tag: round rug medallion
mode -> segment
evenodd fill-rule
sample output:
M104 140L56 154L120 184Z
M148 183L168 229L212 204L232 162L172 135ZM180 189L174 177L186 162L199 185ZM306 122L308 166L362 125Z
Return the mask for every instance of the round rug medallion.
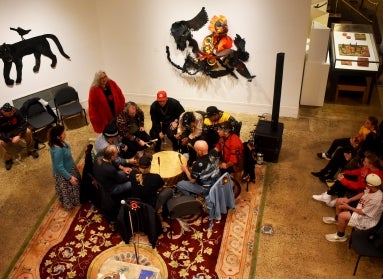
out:
M166 265L162 258L155 250L148 246L135 245L136 247L132 244L123 244L111 248L98 255L92 262L89 267L87 275L87 279L113 279L148 278L163 279L168 278L168 274Z

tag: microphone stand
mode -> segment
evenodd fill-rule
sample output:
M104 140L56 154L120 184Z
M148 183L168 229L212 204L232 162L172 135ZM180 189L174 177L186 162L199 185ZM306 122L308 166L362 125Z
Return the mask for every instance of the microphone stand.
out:
M139 264L138 253L138 251L136 245L134 237L135 238L134 232L132 219L131 212L132 211L128 210L130 225L130 227L133 239L133 243L135 254L137 266ZM124 205L126 205L126 201L125 200L121 200L121 204Z

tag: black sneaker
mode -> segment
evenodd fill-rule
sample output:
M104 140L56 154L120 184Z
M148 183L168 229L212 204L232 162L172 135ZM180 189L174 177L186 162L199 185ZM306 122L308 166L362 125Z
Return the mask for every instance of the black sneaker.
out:
M322 177L323 175L324 174L320 171L318 172L311 172L312 175L316 177Z
M28 155L32 156L34 159L38 158L39 156L38 152L35 150L28 152Z
M11 159L9 161L8 159L5 163L5 166L6 170L10 170L11 169L13 164L13 160Z

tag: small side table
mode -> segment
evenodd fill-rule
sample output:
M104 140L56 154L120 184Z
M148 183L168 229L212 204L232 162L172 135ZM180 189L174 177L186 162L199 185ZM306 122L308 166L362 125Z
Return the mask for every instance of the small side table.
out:
M335 102L337 102L339 95L339 91L360 92L362 92L362 103L367 105L368 101L369 95L367 83L366 78L365 76L339 76L338 81L336 87Z

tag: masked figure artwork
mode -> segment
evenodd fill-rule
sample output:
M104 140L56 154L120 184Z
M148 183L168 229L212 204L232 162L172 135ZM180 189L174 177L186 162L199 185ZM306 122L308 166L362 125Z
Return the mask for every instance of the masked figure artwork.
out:
M169 47L166 47L167 57L170 63L175 67L185 73L191 75L195 75L198 73L202 73L213 78L224 76L229 74L238 79L235 71L250 81L256 76L250 74L244 63L249 59L249 54L245 49L245 41L240 35L236 34L234 41L228 34L228 26L226 17L222 15L217 16L213 16L209 23L208 29L212 32L204 38L200 48L197 41L192 37L192 31L196 31L203 27L208 21L208 16L204 7L193 19L187 21L178 21L172 24L171 29L171 33L177 45L177 49L183 51L190 46L192 52L188 54L182 67L171 61ZM236 49L232 49L234 43Z

